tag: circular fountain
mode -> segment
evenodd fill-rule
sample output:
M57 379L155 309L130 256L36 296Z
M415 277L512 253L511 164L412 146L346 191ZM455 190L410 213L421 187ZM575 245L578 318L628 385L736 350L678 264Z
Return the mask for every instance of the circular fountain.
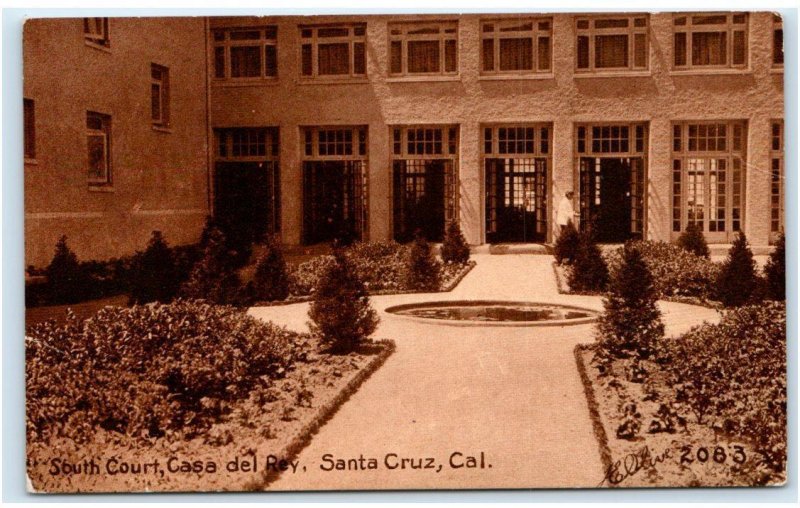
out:
M469 301L436 301L397 305L384 309L389 313L400 317L422 322L461 326L559 326L583 324L594 321L599 313L591 309L559 304L534 302L471 300Z

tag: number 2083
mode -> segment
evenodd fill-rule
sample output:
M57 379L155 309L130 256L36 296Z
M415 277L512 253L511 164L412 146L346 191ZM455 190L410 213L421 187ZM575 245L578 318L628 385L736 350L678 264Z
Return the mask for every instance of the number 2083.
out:
M705 446L696 448L690 445L681 446L680 464L705 463L712 463L723 464L728 463L743 464L747 461L747 456L744 447L740 445L722 446Z

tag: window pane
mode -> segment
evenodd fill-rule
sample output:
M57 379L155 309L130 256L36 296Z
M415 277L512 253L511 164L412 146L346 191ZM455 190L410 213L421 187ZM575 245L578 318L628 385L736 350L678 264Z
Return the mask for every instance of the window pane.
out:
M482 43L483 67L483 71L494 71L494 39L485 39Z
M745 34L743 31L733 31L733 65L741 65L745 64L746 53Z
M628 26L628 19L623 18L621 19L599 19L595 21L595 28L601 29L608 28L624 28Z
M784 64L783 43L783 29L775 29L773 32L773 63L778 64Z
M231 77L259 77L261 73L261 53L259 46L235 46L230 48L231 60Z
M686 33L674 33L674 66L685 66L687 62L686 61L686 50L687 52L686 43L687 39L686 37Z
M634 34L634 66L638 68L647 68L647 53L646 34Z
M354 67L353 74L366 74L365 54L365 50L364 43L354 43L353 47L354 55Z
M445 72L455 72L457 69L457 48L455 40L445 40Z
M272 45L266 45L265 48L265 75L271 77L277 76L277 63L276 46Z
M581 69L589 69L589 38L586 36L579 36L577 42L577 67Z
M402 73L402 43L399 41L391 41L391 73Z
M550 37L538 37L538 70L549 70L551 57L550 52Z
M440 56L439 41L410 41L407 43L408 51L408 72L413 73L440 72Z
M35 112L34 101L29 99L24 99L24 156L27 158L35 158Z
M89 167L89 178L93 180L100 180L105 179L106 171L105 148L105 135L90 135L87 137L88 145Z
M157 84L153 83L151 86L151 116L152 120L157 121L161 121L161 86Z
M230 32L230 40L256 40L260 39L260 32L257 30L252 30L250 31L236 31Z
M697 25L720 24L725 24L727 21L727 15L713 15L711 16L696 16L692 17L692 24Z
M628 35L600 35L595 37L595 68L628 67Z
M313 75L312 54L312 46L309 44L303 44L302 47L302 56L301 54L302 62L302 75L309 76Z
M500 39L500 71L532 70L533 66L533 46L531 38L520 38L516 39Z
M225 78L225 47L216 47L215 50L215 56L214 60L215 70L215 78Z
M692 65L723 65L727 63L727 32L697 32L692 34Z
M347 37L349 34L349 28L320 28L317 33L318 37L322 38L335 37Z
M337 43L335 44L318 44L318 75L336 75L349 74L349 43Z

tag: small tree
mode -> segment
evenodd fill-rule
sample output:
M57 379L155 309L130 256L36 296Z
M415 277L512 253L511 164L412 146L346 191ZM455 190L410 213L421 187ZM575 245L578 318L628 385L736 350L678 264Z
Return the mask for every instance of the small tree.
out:
M727 307L736 307L749 302L759 286L753 256L743 232L739 232L730 249L727 257L720 270L717 280L717 299Z
M470 249L464 237L457 221L453 220L448 223L445 233L441 250L441 255L442 259L445 263L462 264L468 263L470 258Z
M267 301L284 300L289 294L289 278L286 263L284 259L280 244L276 238L271 237L267 242L265 249L258 259L252 284L252 295L256 300Z
M597 322L597 333L600 346L609 355L619 357L634 353L641 357L648 357L653 351L656 341L663 337L664 327L660 318L661 314L656 305L657 295L652 276L638 248L628 242L623 249L622 262L611 278L608 296L603 299L604 312Z
M769 257L764 270L767 281L767 289L769 297L774 300L786 300L786 290L785 286L786 282L785 251L785 236L782 232L778 237L775 247Z
M47 279L48 303L57 304L76 303L87 299L91 293L92 286L90 277L85 269L79 262L75 253L68 247L66 235L62 235L56 245L54 256L45 271Z
M133 261L130 277L130 285L129 304L141 304L155 301L166 303L172 300L177 292L179 283L173 253L160 231L153 231L152 236L144 252L138 252Z
M404 283L407 288L412 290L429 291L435 291L439 289L441 276L440 271L440 266L433 254L430 245L419 230L415 236L408 253L404 269Z
M703 233L701 226L694 222L690 222L684 231L679 237L677 241L678 246L679 246L685 250L693 253L698 256L708 259L710 256L710 252Z
M240 282L236 273L231 264L229 252L226 246L224 234L215 227L211 227L207 233L202 255L193 267L187 281L181 286L180 295L185 298L192 299L201 299L220 304L232 303L235 299Z
M560 231L554 246L554 256L558 264L570 263L575 259L580 243L580 236L571 219L567 224L563 231Z
M580 234L580 240L573 261L571 270L569 274L568 281L570 288L577 291L601 291L605 290L608 280L609 275L607 265L600 249L593 239L592 235L588 230Z
M347 353L353 350L376 330L379 319L376 312L371 306L367 290L361 280L357 276L354 267L339 247L333 251L334 261L323 273L318 282L314 292L315 298L309 309L309 327L312 332L319 335L324 343L330 346L331 351L337 353Z

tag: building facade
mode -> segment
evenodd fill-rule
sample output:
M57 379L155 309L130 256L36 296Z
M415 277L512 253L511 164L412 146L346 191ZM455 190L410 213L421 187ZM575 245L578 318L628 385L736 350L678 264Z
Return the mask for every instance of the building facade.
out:
M206 81L206 21L199 18L75 18L29 20L24 28L25 192L25 232L26 264L42 267L49 263L59 236L67 235L69 244L81 260L102 260L129 254L145 247L153 230L161 230L171 244L196 242L210 209L208 198L207 86Z
M736 231L745 230L752 245L767 245L783 226L783 61L781 20L770 13L634 13L593 15L553 14L227 17L206 19L111 20L112 29L135 23L178 24L166 46L149 24L131 42L145 72L151 63L169 68L172 118L179 122L168 135L146 123L155 115L139 89L158 85L158 67L143 76L129 60L116 69L125 84L98 104L85 77L68 68L50 68L51 82L69 77L87 98L46 97L73 109L74 143L80 143L84 127L78 120L89 111L137 110L126 120L134 123L115 136L136 155L133 181L114 183L115 193L94 192L85 182L86 154L74 162L75 192L56 198L67 212L79 203L93 213L115 210L115 220L147 230L163 218L163 229L179 243L196 233L208 205L223 224L235 225L239 234L252 237L278 231L286 244L314 244L346 232L366 240L409 239L418 228L431 240L440 240L446 221L458 219L469 243L552 242L556 234L555 208L568 190L574 191L574 207L583 227L590 223L601 242L616 243L633 237L672 241L690 223L701 225L710 243L729 243ZM29 249L50 249L54 241L39 233L55 221L36 199L25 197ZM26 168L26 187L34 185L45 199L67 171L39 159L37 168ZM36 99L44 64L37 51L24 70L38 81L25 87L26 98ZM138 210L194 210L198 212L149 215L147 224L126 211L145 200ZM61 19L54 30L81 43L82 32ZM184 100L178 100L174 80L185 71ZM86 48L102 67L106 51ZM84 67L95 76L99 69L92 63ZM170 67L170 55L181 55Z

